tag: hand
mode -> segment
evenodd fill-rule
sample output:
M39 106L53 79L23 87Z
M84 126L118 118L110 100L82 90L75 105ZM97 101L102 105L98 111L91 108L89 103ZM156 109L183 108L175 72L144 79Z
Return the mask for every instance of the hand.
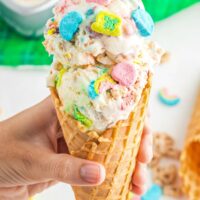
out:
M0 200L27 200L28 197L42 191L48 187L56 183L56 181L60 181L74 185L97 185L102 183L105 177L104 167L100 164L76 158L66 154L67 150L64 140L62 136L62 132L58 122L54 108L50 98L47 99L35 106L25 111L10 119L0 123ZM145 163L152 157L144 152L152 152L144 148L150 139L151 134L149 132L148 128L145 128L138 157L136 171L133 176L133 190L135 193L139 193L143 192L143 185L145 181L143 173L143 168L141 162Z
M105 172L104 167L100 164L76 158L66 154L67 150L62 134L51 99L47 98L47 99L35 106L7 120L0 123L0 200L27 200L28 197L40 192L59 181L75 185L97 185L102 183L105 178Z
M143 133L140 146L139 153L138 153L136 166L132 179L131 190L136 194L140 195L144 193L146 189L145 184L147 181L147 168L146 164L150 162L153 156L153 143L152 145L153 136L150 127L149 127L146 122Z

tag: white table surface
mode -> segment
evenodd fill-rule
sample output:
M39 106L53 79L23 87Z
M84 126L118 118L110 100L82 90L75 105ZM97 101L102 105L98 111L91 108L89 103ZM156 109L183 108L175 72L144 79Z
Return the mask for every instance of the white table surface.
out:
M165 131L171 134L176 139L178 147L182 147L187 125L191 114L195 99L196 93L200 85L200 4L198 4L156 25L156 29L154 37L162 46L170 52L171 56L170 61L166 64L156 68L153 88L150 101L151 123L154 131ZM45 84L45 78L48 73L47 69L40 70L22 69L13 70L13 69L0 68L0 120L8 117L28 107L33 105L41 100L49 94L49 92ZM36 197L36 200L65 200L63 199L74 200L70 187L64 184L60 184L49 189ZM172 92L181 97L181 103L175 107L170 108L163 105L158 101L157 96L158 90L163 87L167 87ZM172 198L164 197L161 200L172 200Z

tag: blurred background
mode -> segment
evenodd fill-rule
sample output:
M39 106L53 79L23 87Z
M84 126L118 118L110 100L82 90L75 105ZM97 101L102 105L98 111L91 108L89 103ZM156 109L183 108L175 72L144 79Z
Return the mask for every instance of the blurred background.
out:
M156 24L156 30L153 37L159 44L169 52L169 61L156 69L153 88L150 101L151 124L155 132L167 132L174 140L178 149L182 149L187 127L192 111L196 96L200 86L200 0L143 0L145 7L152 16ZM52 59L46 52L42 44L43 38L42 34L46 20L52 16L52 9L59 0L0 0L0 89L1 93L0 98L0 120L5 119L28 107L33 105L49 95L49 91L46 87L46 80ZM48 200L63 199L67 197L68 200L73 200L74 198L70 187L64 184L60 184L52 188L35 197L36 200ZM172 107L163 102L158 96L163 90L164 87L167 91L173 94L173 97L179 100L177 104ZM163 200L185 199L184 196L163 195L159 198ZM151 169L149 175L149 189L153 183Z

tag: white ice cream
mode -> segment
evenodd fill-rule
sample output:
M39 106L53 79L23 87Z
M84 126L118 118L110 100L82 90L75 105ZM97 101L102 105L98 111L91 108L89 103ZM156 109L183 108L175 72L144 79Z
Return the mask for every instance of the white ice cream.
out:
M147 70L137 67L138 74L136 83L129 88L127 88L118 84L114 84L114 87L108 91L103 91L96 99L91 99L88 93L88 89L91 81L96 80L103 75L104 70L96 67L90 67L86 69L76 68L78 69L69 69L62 77L62 81L61 85L57 87L57 91L63 105L63 110L68 114L72 115L73 117L74 107L72 106L76 105L81 113L85 116L92 121L92 126L88 127L89 129L102 131L109 127L113 125L118 121L127 119L129 114L134 108L136 106L143 89L147 82Z

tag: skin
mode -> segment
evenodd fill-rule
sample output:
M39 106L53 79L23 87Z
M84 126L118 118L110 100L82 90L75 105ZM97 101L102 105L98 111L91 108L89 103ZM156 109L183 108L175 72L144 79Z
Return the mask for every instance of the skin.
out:
M68 150L62 135L62 133L51 98L47 98L42 102L7 120L0 123L0 200L27 200L29 197L34 195L59 182L64 182L73 185L82 185L91 186L101 184L105 178L105 170L103 166L97 163L73 157L67 154ZM136 169L132 178L131 190L137 194L141 194L145 191L146 173L146 164L152 159L152 135L148 126L145 126L141 144L137 159ZM89 169L90 173L88 174L86 169Z

